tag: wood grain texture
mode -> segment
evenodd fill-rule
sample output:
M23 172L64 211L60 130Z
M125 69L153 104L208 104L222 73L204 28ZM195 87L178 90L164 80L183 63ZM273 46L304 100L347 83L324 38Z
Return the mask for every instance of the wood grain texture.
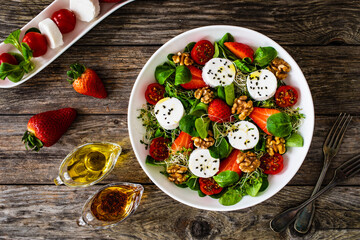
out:
M52 184L62 160L74 147L88 142L103 141L118 142L123 148L123 152L115 170L104 181L104 183L119 181L134 181L144 183L149 183L150 181L142 170L133 153L128 135L126 115L109 115L111 116L97 115L84 116L80 115L76 120L65 135L63 136L57 144L49 148L43 148L39 153L26 151L21 141L22 134L25 131L27 122L30 116L0 116L0 141L7 144L0 144L0 180L0 184ZM315 185L323 164L322 151L322 145L329 129L335 121L336 117L319 116L316 120L316 124L313 141L307 157L299 171L291 181L289 185ZM356 148L360 139L360 117L355 117L351 124L345 137L339 153L331 165L326 181L330 180L332 171L343 162L357 152ZM358 185L360 178L358 175L344 184Z
M87 46L73 46L48 67L31 79L20 86L9 89L0 89L0 114L32 114L53 109L71 106L78 109L81 114L127 114L129 97L134 83L143 66L158 47L136 47L106 46L93 48L90 52ZM342 111L354 114L360 114L360 94L357 94L360 90L360 47L331 46L325 47L296 47L290 46L285 48L296 60L303 71L311 90L315 106L315 114L337 114ZM66 73L70 64L78 61L95 70L104 82L109 95L107 99L98 99L76 93L66 79Z
M165 43L171 36L175 36L185 31L198 27L210 25L232 25L246 27L265 34L281 44L295 45L360 44L360 23L360 1L353 0L344 2L331 0L293 1L280 0L276 1L233 1L229 0L221 1L194 0L184 1L173 0L169 1L160 0L158 1L138 0L117 11L99 25L84 38L80 39L79 44L94 45L127 45L134 44L138 45L149 44L157 45ZM3 1L0 19L0 23L6 23L7 28L0 28L0 40L4 39L9 33L9 29L14 30L21 27L34 17L49 4L52 0L21 1L21 5L15 0L10 1Z
M99 186L76 190L64 187L46 186L0 186L0 193L2 197L0 203L0 222L1 226L0 235L3 239L27 238L36 239L100 238L105 239L237 239L241 238L252 239L291 239L286 233L279 234L269 231L269 221L277 213L306 199L311 191L311 187L286 187L272 198L259 205L247 209L230 212L217 212L198 210L175 201L163 193L156 186L145 186L145 192L140 206L133 216L111 230L94 230L87 228L79 228L76 224L76 219L80 216L82 206L86 200ZM352 220L360 218L360 201L352 202L349 198L360 197L360 187L337 187L317 201L318 213L315 217L314 231L307 239L356 239L360 233L360 222Z

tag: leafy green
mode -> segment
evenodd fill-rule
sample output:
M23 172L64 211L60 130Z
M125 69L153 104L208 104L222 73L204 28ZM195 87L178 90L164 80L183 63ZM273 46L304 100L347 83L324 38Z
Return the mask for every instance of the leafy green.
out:
M208 105L201 102L196 102L198 103L195 103L191 109L190 108L189 114L192 115L199 117L200 117L205 114L206 114L208 109Z
M165 162L161 161L157 161L150 156L148 155L146 158L145 162L147 165L156 166L164 166L166 165Z
M200 186L199 184L198 177L197 177L193 175L193 176L190 177L186 182L186 184L190 189L195 191L200 190Z
M230 170L226 170L213 177L216 182L217 182L219 186L224 187L230 186L235 183L239 180L239 176L238 173L235 172Z
M224 58L226 58L232 61L234 61L238 59L235 54L234 54L227 48L226 47L219 44L218 43L219 51L219 57Z
M223 189L220 193L216 194L210 195L209 196L214 199L219 199L227 190L228 189Z
M185 53L190 53L195 45L197 43L195 42L191 42L185 47L184 52Z
M232 106L234 102L235 98L235 88L233 83L231 83L231 84L224 87L225 94L225 98L226 102L229 106Z
M174 74L175 70L176 69L172 66L166 63L165 64L157 66L155 70L155 78L158 82L159 84L163 85L167 79L168 79Z
M196 103L197 99L194 98L194 91L185 90L180 86L175 86L173 82L174 81L171 77L169 80L165 82L165 92L166 92L165 96L168 97L174 97L180 100L182 103L185 109L185 110L189 109Z
M259 192L262 192L266 190L269 184L268 180L267 175L264 175L262 178L262 184L260 190L259 188Z
M247 194L253 197L255 197L258 193L260 190L263 183L262 178L257 179L259 180L253 182L252 184L248 183L245 188Z
M286 147L302 147L303 145L303 138L300 134L296 133L292 133L292 135L288 138L286 140Z
M15 46L21 53L22 51L19 39L21 32L21 30L19 29L17 30L16 30L9 35L4 41L5 44L11 44Z
M260 138L257 144L254 148L254 151L257 152L265 152L266 143L264 138Z
M36 32L41 34L40 30L37 28L33 27L29 29L25 32L25 35L30 32Z
M210 123L211 122L209 118L197 118L195 121L195 127L199 135L202 139L206 138L208 134L208 131Z
M239 202L242 198L242 193L240 190L232 188L230 188L220 197L219 202L219 203L225 206L230 206L235 204Z
M220 53L218 44L216 41L214 44L214 53L213 58L218 58Z
M204 193L199 189L198 192L199 197L204 197L207 195Z
M180 120L179 125L180 130L189 134L194 137L199 137L199 135L197 131L196 132L195 121L197 118L197 117L193 115L186 115Z
M217 94L219 98L225 101L226 100L225 91L223 86L219 86L217 89Z
M277 137L285 137L289 135L292 131L292 126L290 117L286 114L282 112L271 115L267 120L267 130L272 134Z
M192 75L189 69L184 65L180 65L176 67L175 80L175 85L178 85L190 82L192 77Z
M226 42L234 42L234 38L230 33L226 33L218 43L222 46L226 46L223 44Z
M254 63L258 65L263 68L264 67L268 65L277 55L277 51L272 47L259 47L256 51L254 55Z
M234 63L239 70L244 73L250 73L256 71L257 69L254 65L250 64L243 60L238 59L234 61Z
M227 157L230 153L232 149L231 147L225 138L220 138L220 143L218 143L218 141L212 146L209 148L210 154L213 158L215 158L222 159Z

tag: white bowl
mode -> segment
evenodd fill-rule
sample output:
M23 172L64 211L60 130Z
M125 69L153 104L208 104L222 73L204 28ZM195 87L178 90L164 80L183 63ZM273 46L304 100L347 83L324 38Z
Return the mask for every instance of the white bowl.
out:
M145 65L137 78L131 93L128 110L128 124L130 139L136 156L142 168L153 182L164 192L180 202L193 207L206 210L219 211L226 211L237 210L253 206L262 202L271 197L283 188L292 178L296 173L302 164L309 149L313 134L314 126L314 108L311 93L305 78L301 70L293 58L277 43L264 35L252 30L240 27L215 25L194 29L181 34L175 37L166 43L155 52ZM295 107L300 107L302 112L306 117L302 125L299 130L304 139L304 146L297 148L290 148L284 156L284 168L280 174L274 175L269 175L269 187L263 192L255 197L246 196L237 204L230 206L224 206L219 203L218 199L213 199L209 197L200 198L198 193L187 188L183 189L176 186L160 173L161 168L153 166L146 165L145 161L148 151L140 142L145 132L141 122L138 118L139 110L146 101L144 95L147 86L151 83L156 82L154 75L156 66L165 62L169 53L175 53L183 50L188 43L205 39L212 42L220 40L225 33L230 32L234 36L235 41L247 44L254 49L261 46L273 46L277 51L279 56L289 63L292 68L285 82L285 83L294 87L299 91L299 100Z

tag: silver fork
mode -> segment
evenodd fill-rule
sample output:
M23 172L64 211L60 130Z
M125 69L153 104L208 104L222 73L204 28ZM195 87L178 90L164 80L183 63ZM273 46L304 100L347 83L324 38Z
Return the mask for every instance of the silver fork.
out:
M281 213L274 217L274 218L270 223L270 227L273 231L277 232L281 232L285 230L288 226L295 218L298 212L325 192L335 186L339 183L352 177L360 171L360 154L359 154L347 161L341 165L336 169L333 177L329 184L312 196L306 201L297 207L291 208Z
M331 161L337 153L339 149L345 132L352 118L349 114L340 113L334 124L329 132L323 145L324 163L321 173L314 189L311 196L315 194L320 188L329 166ZM299 213L294 225L295 230L301 233L307 233L311 226L313 219L315 211L315 207L314 202L306 207Z

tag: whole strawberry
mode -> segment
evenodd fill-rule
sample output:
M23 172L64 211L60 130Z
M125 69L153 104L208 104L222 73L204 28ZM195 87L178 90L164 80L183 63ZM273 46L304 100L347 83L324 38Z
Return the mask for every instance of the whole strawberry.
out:
M231 110L230 108L223 100L219 99L215 99L209 104L208 109L208 115L210 120L218 123L229 122L230 120L231 114Z
M85 67L85 66L78 63L74 63L70 67L71 70L67 72L67 75L72 79L68 80L73 86L74 90L81 94L92 96L98 98L105 98L107 97L107 93L103 84L103 83L94 70Z
M77 114L76 110L72 108L65 108L53 111L49 111L37 114L30 118L27 125L27 130L24 135L22 139L27 149L29 148L35 151L39 151L43 146L49 147L56 143L67 130L71 124L74 120Z

